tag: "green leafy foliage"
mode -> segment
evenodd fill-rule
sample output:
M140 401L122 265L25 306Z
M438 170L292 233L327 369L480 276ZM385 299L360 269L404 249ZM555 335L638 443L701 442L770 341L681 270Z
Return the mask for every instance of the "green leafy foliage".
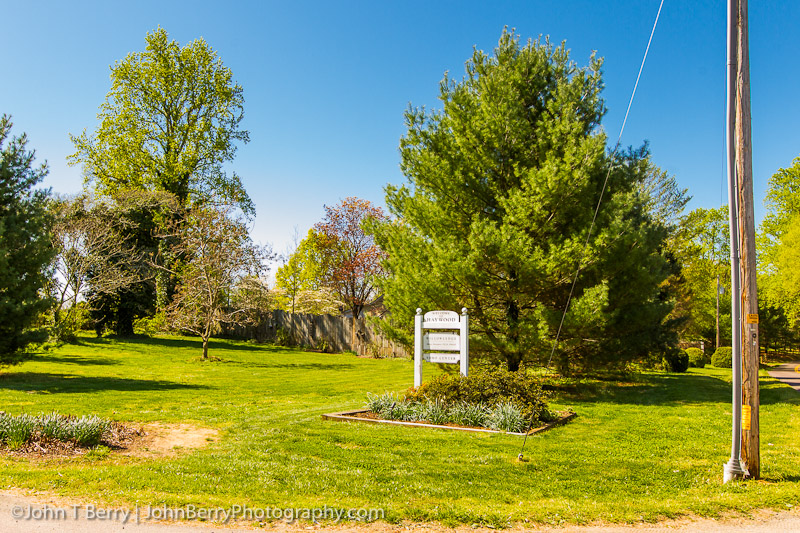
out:
M54 412L49 414L34 415L22 414L14 416L0 413L0 442L5 442L10 449L18 449L34 438L52 439L62 441L72 441L83 447L95 446L99 444L104 435L110 428L110 421L94 415L85 415L80 417L66 416Z
M618 366L676 340L664 321L672 306L661 286L672 268L661 252L668 229L647 182L660 172L651 164L646 147L609 156L600 124L603 113L601 61L593 56L583 69L570 60L567 48L536 40L522 45L516 33L504 31L492 56L476 49L460 82L446 75L440 86L441 112L412 107L405 113L407 133L401 140L401 168L408 181L404 187L387 186L386 203L395 220L369 227L388 257L383 264L388 273L379 282L396 329L409 328L416 309L470 309L470 350L476 357L504 363L514 371L524 362L546 363L577 267L582 270L564 324L556 360L562 370ZM590 237L589 229L607 175L608 185Z
M708 361L702 349L691 347L685 350L688 356L689 360L689 367L696 368L704 368Z
M182 206L216 197L237 205L246 213L253 213L253 205L237 175L225 175L223 164L234 159L237 142L249 142L249 133L239 128L243 117L243 90L233 79L232 71L225 67L215 51L201 38L183 46L170 39L165 29L160 28L147 34L145 51L132 53L111 67L111 88L99 112L100 125L96 133L71 136L77 151L70 157L71 164L83 164L86 179L93 182L102 194L118 198L129 190L165 191L174 194Z
M732 368L732 347L718 347L712 356L711 361L711 366L718 368Z
M496 405L494 409L491 410L487 421L490 428L497 430L509 432L522 432L526 430L528 421L523 415L522 411L514 404L510 402L501 402Z
M697 208L681 219L676 232L668 240L667 246L674 260L680 267L680 271L669 278L668 282L677 302L670 317L678 324L680 338L695 341L702 340L708 345L716 345L716 326L717 292L719 286L719 313L721 342L730 342L730 331L723 324L730 324L730 251L727 206L713 209Z
M394 393L386 393L378 395L368 393L366 407L372 412L387 420L426 422L435 425L455 424L472 427L480 427L509 432L524 432L533 421L523 414L523 409L513 402L504 400L492 405L483 402L457 401L453 402L442 397L426 397L419 399L412 397L400 398ZM542 420L534 419L535 426Z
M690 365L690 359L688 354L685 350L677 349L668 350L664 355L662 361L662 365L665 370L671 372L678 372L676 373L686 372Z
M450 404L465 402L473 404L485 404L493 408L503 402L511 402L521 407L524 416L535 423L549 421L552 417L546 402L548 395L536 378L523 369L514 373L499 366L484 364L475 364L467 377L460 374L443 374L406 393L405 398L412 401L421 401L427 398L438 398Z
M46 329L33 327L38 318L50 305L50 300L42 298L40 293L46 286L45 272L54 254L50 243L49 230L52 221L46 209L47 192L32 189L48 174L46 164L34 168L35 153L27 150L27 138L25 133L18 137L11 137L12 122L9 116L3 114L0 118L0 364L8 364L20 361L20 353L27 345L45 340L47 336Z

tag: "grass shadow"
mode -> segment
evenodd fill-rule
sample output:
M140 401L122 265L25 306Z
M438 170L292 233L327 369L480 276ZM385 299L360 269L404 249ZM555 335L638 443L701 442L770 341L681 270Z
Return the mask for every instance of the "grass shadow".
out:
M346 363L274 363L254 362L232 361L222 360L221 363L233 366L240 366L250 368L275 369L320 370L318 371L339 370L348 370L356 368L356 364Z
M106 357L96 356L88 357L84 356L67 354L49 355L36 354L28 360L32 362L41 362L62 364L89 365L101 365L105 366L110 365L119 365L120 362Z
M123 342L129 347L133 345L149 346L173 349L188 349L202 351L202 341L198 338L177 338L149 337L148 336L123 337L109 336L90 338L85 337L80 340L86 345L105 346L113 345L119 342ZM302 350L300 348L276 346L271 344L259 344L228 339L210 339L209 344L209 352L216 350L279 353L295 353Z
M689 403L712 403L723 402L730 399L730 385L724 381L709 376L686 374L681 375L665 374L638 374L623 382L590 382L583 385L579 384L567 387L562 393L563 397L569 400L641 405L675 405Z
M694 374L666 374L638 374L623 382L610 382L590 381L586 383L566 384L562 387L554 387L557 394L566 400L614 403L618 404L655 405L667 406L691 403L729 403L731 399L731 381L709 376ZM774 404L779 403L800 404L800 394L789 386L770 378L762 376L759 382L761 404Z
M0 375L0 389L30 392L51 393L82 393L104 391L125 391L129 392L146 391L194 390L212 388L204 385L186 384L163 380L135 379L112 377L78 376L68 374L52 373L20 372Z

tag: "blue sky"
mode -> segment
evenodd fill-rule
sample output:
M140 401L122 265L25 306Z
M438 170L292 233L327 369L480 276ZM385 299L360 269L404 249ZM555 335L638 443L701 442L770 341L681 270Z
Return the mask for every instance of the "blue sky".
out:
M240 175L258 210L252 233L256 240L284 250L296 226L302 236L323 214L323 206L356 195L383 206L385 184L405 182L399 170L398 142L404 132L403 113L409 104L437 107L438 84L446 70L459 79L474 46L490 52L506 25L525 38L548 34L553 42L565 40L577 64L585 65L592 50L604 58L605 101L609 110L603 124L612 141L616 139L660 0L442 1L218 1L56 2L0 0L4 31L0 32L0 112L13 115L16 133L27 132L40 160L46 159L52 171L44 184L59 193L75 193L83 186L79 167L67 167L65 157L74 151L68 134L96 128L96 113L110 87L109 66L144 46L145 35L160 25L182 44L202 36L218 53L245 91L245 129L250 131L251 143L241 146L230 168ZM654 162L677 178L693 197L690 207L719 207L724 197L725 1L666 0L622 142L627 146L649 140ZM800 153L800 107L797 103L800 2L750 2L750 21L754 171L756 214L761 219L767 179L779 168L789 166Z

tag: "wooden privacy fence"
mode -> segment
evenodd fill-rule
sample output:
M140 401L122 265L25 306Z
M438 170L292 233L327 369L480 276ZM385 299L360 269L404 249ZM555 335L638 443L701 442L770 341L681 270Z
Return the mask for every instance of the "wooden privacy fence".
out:
M353 351L360 355L369 355L377 357L399 357L408 356L406 349L400 344L394 342L379 333L364 319L356 319L340 316L291 313L279 310L264 313L256 326L236 326L223 324L221 333L225 336L252 339L262 342L279 342L294 346L306 346L317 349L325 349L335 352Z

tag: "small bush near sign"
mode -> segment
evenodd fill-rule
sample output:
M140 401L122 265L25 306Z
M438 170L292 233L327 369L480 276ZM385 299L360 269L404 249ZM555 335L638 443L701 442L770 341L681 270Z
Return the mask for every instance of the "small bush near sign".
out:
M708 362L704 353L701 349L692 347L686 349L686 353L688 354L689 358L689 367L696 368L704 368L707 363Z
M407 390L405 401L423 401L427 399L438 399L449 405L453 405L463 402L470 404L484 404L493 408L502 403L511 403L518 406L526 420L533 421L534 425L552 420L555 416L549 411L546 400L548 395L542 388L539 382L522 368L515 372L511 372L502 367L483 364L475 364L468 377L458 374L443 374L419 387Z
M711 362L711 366L718 368L732 368L732 347L718 347L712 357Z

